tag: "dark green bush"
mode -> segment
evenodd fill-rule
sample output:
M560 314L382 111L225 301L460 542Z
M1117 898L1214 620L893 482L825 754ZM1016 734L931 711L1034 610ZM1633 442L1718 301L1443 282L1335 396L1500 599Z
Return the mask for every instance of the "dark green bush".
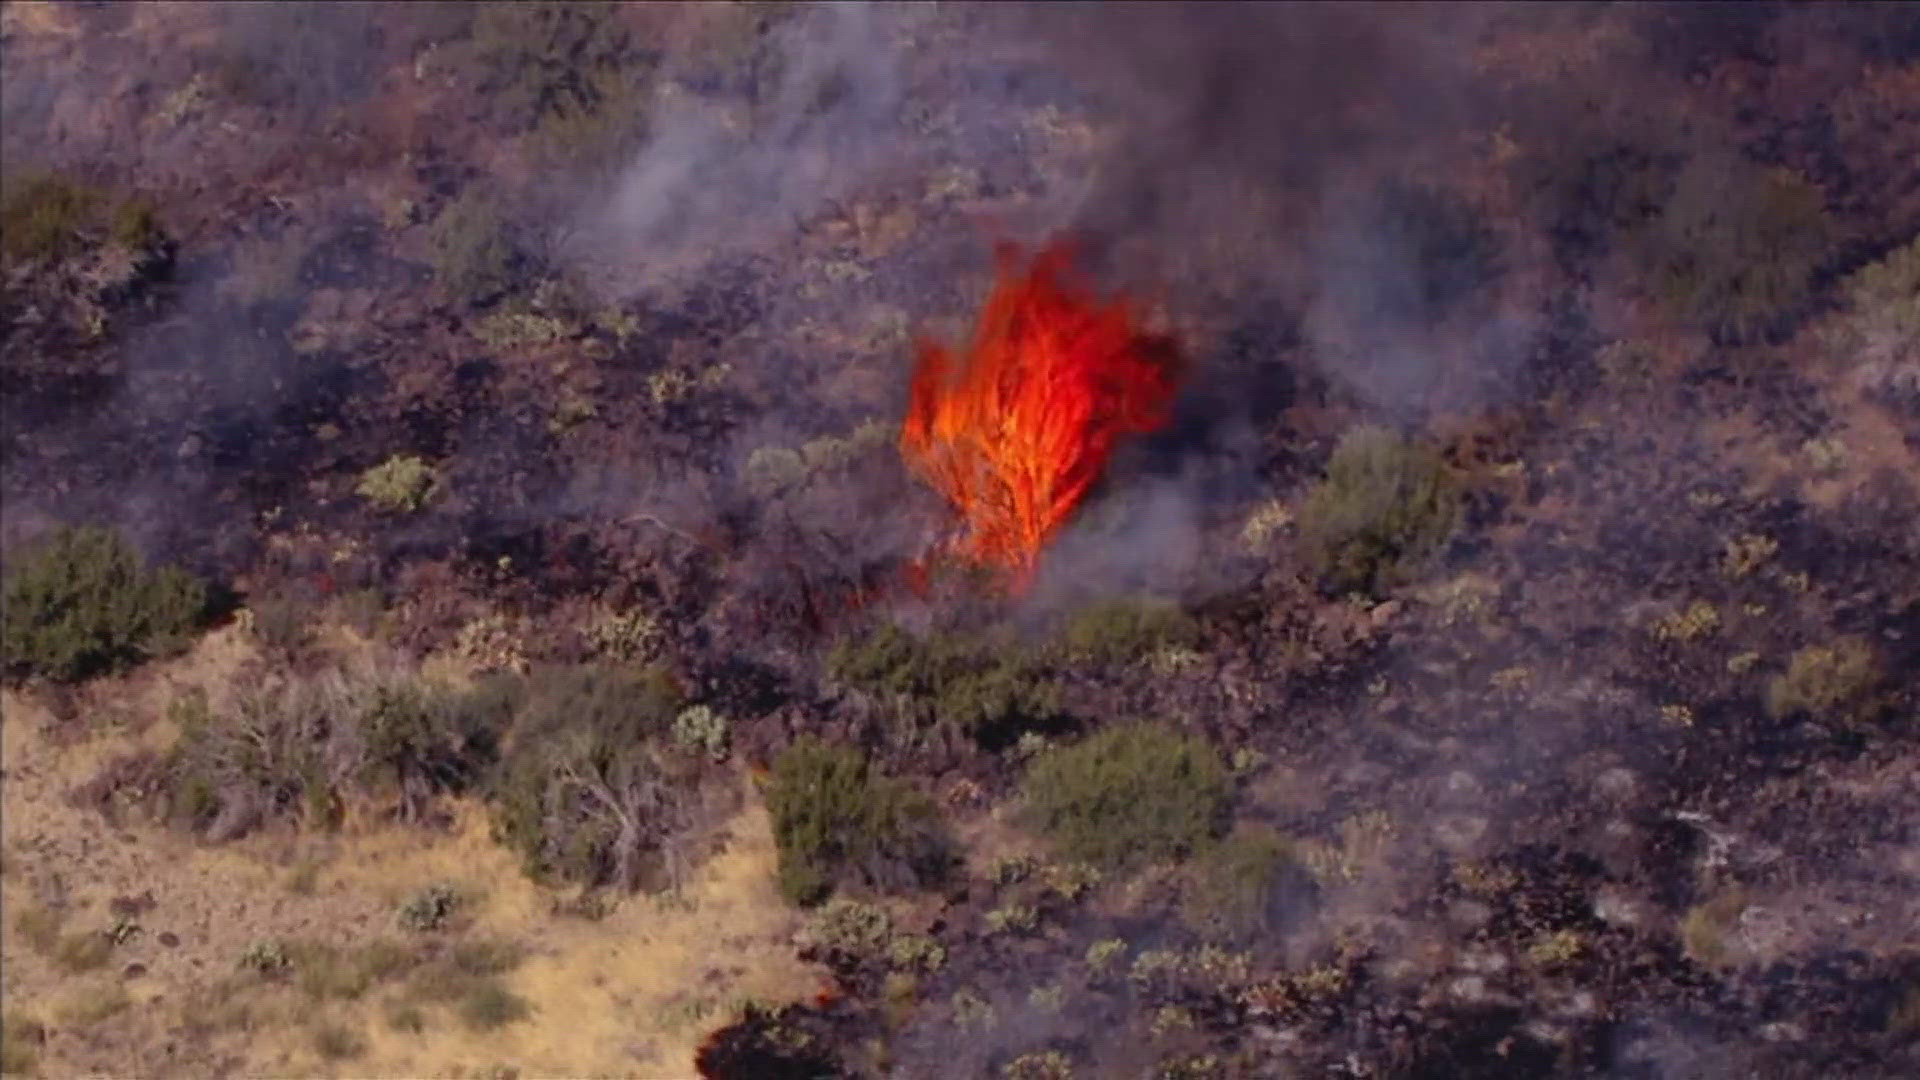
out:
M672 723L681 701L661 673L587 666L538 672L531 680L495 790L495 819L499 838L521 853L529 873L537 879L638 889L649 872L661 869L671 843L690 823L698 764L673 750Z
M812 904L825 899L838 884L855 883L882 890L927 886L942 880L953 866L953 844L934 802L908 782L876 773L859 750L808 739L793 744L776 759L767 793L779 855L779 881L783 894L795 903Z
M1736 154L1717 152L1698 155L1681 170L1663 207L1640 231L1632 247L1644 285L1697 327L1725 341L1756 339L1802 310L1810 297L1813 276L1836 240L1822 191L1790 170L1762 167Z
M7 570L4 583L4 610L0 612L6 671L10 678L36 675L71 682L181 650L205 621L209 608L207 588L201 581L175 568L148 569L130 545L111 529L89 526L61 529Z
M1767 701L1769 713L1777 718L1804 712L1818 719L1848 723L1871 721L1885 703L1877 692L1883 677L1880 660L1870 643L1856 636L1844 636L1829 645L1804 647L1792 654L1787 671L1775 677L1768 686Z
M1183 908L1187 922L1204 935L1232 941L1251 941L1279 931L1290 907L1305 901L1314 889L1312 878L1295 857L1285 839L1268 827L1239 828L1216 844L1209 846L1194 862Z
M827 668L832 678L869 694L902 713L905 720L920 726L950 724L992 749L1009 745L1023 732L1058 727L1063 711L1059 690L1051 672L1036 653L1019 645L953 635L934 635L923 639L888 624L860 639L839 642L828 657Z
M1299 524L1304 554L1310 567L1336 589L1381 592L1399 583L1420 561L1434 552L1450 537L1458 519L1458 493L1438 452L1379 427L1365 426L1346 433L1332 454L1326 478L1309 493L1301 509Z
M1024 786L1028 822L1054 840L1069 856L1105 868L1119 868L1182 856L1194 851L1219 830L1233 787L1228 769L1210 744L1158 724L1134 724L1105 729L1076 744L1042 753L1029 767Z
M452 298L471 304L483 304L511 290L523 277L528 260L516 228L497 201L470 190L446 206L429 224L426 238L428 259L438 282Z

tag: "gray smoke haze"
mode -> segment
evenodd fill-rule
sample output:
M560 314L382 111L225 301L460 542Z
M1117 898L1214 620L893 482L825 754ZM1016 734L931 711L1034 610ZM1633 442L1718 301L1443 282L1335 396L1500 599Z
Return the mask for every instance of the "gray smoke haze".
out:
M620 174L605 205L588 210L573 255L596 270L600 285L618 294L718 258L766 248L788 239L797 224L863 185L873 183L881 169L909 164L896 131L902 122L904 38L913 32L922 9L851 3L809 5L768 31L766 73L750 108L710 100L680 84L664 83L646 145Z

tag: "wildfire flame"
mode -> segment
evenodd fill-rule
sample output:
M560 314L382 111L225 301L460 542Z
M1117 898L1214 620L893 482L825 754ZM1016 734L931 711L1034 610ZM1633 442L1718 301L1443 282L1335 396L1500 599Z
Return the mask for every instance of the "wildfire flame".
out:
M899 446L908 465L955 505L965 528L952 550L977 563L1003 571L1015 592L1029 583L1041 553L1101 474L1116 443L1123 435L1153 431L1168 422L1180 363L1171 338L1143 333L1133 305L1123 297L1102 302L1068 278L1073 248L1056 241L1023 266L1022 251L1011 244L1000 247L998 278L982 313L972 346L958 358L939 345L921 342Z

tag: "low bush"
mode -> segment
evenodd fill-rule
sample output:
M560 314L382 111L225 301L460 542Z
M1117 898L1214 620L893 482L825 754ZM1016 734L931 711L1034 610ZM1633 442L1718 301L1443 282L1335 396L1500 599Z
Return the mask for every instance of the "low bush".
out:
M85 232L94 226L101 214L98 192L57 175L42 174L9 178L0 201L0 248L9 258L30 260L59 257L79 245Z
M1218 843L1210 846L1194 861L1184 899L1184 916L1194 929L1213 938L1235 942L1249 942L1279 931L1290 909L1307 901L1315 887L1310 874L1296 861L1288 843L1272 829L1260 827L1239 828Z
M1799 313L1809 300L1814 275L1836 240L1820 188L1783 168L1764 168L1734 153L1711 152L1695 156L1680 172L1662 209L1638 232L1630 246L1643 284L1693 325L1725 341L1754 340Z
M504 294L528 276L529 262L520 233L497 202L477 192L468 192L451 202L428 225L426 239L428 261L440 286L454 299L470 304L483 304Z
M837 681L865 692L902 714L902 718L920 727L951 725L993 750L1014 744L1023 732L1056 730L1063 721L1063 703L1053 674L1037 652L1017 644L948 634L922 638L888 624L859 639L839 642L827 658L828 673Z
M945 878L954 865L954 846L933 800L907 782L876 773L860 751L809 739L793 744L776 759L767 793L778 849L778 879L783 894L797 904L813 904L825 899L837 886L851 882L883 890L931 885Z
M1196 850L1219 831L1232 791L1231 774L1211 745L1158 724L1136 724L1107 728L1078 743L1042 753L1028 768L1024 785L1027 820L1072 857L1105 868L1123 868L1186 855Z
M297 813L310 824L329 823L349 799L389 797L400 820L419 821L436 796L469 789L493 762L507 710L487 684L467 692L426 682L407 667L377 665L362 669L335 669L304 677L271 676L238 692L216 709L202 695L184 699L171 711L183 730L169 762L169 817L218 839L234 837L265 821Z
M48 1034L44 1025L26 1014L9 1009L0 1020L0 1073L7 1075L29 1075L36 1071L39 1050L45 1043Z
M1167 601L1118 599L1094 604L1075 613L1068 619L1061 636L1061 643L1071 657L1077 660L1114 664L1136 663L1162 648L1193 648L1198 642L1198 625L1178 605Z
M131 545L109 528L87 526L61 529L18 560L5 574L0 626L7 675L12 678L36 675L59 681L74 681L180 651L209 615L208 590L203 582L176 568L149 569Z
M401 904L397 913L397 921L402 928L417 933L428 933L444 929L464 903L464 897L453 887L443 884L435 884L418 891Z
M417 456L403 454L394 456L363 472L355 491L383 510L396 513L411 513L423 508L439 487L438 472L433 466Z
M141 198L114 199L102 191L60 175L42 172L9 176L0 181L0 254L11 260L34 261L62 258L103 243L122 245L141 258L166 245L167 239L150 204Z
M886 955L894 935L894 925L886 910L873 904L841 899L837 899L822 906L809 922L805 933L809 950L833 966L854 966Z
M1857 384L1868 393L1911 407L1920 409L1920 236L1878 261L1863 268L1847 278L1840 288L1844 306L1823 334L1823 343L1854 370Z
M677 841L693 824L699 758L679 751L672 730L681 699L662 672L586 666L542 671L529 678L511 744L494 787L496 828L501 839L521 854L528 872L537 879L636 889L650 873L673 870Z
M324 1059L330 1061L340 1061L359 1057L366 1052L367 1046L365 1039L356 1031L336 1024L324 1023L314 1029L312 1042L315 1052Z
M1820 720L1850 723L1870 721L1884 704L1877 692L1883 674L1879 658L1869 642L1855 636L1845 636L1828 645L1802 647L1791 656L1787 670L1770 681L1767 690L1768 713L1777 718L1803 712Z
M1365 426L1346 433L1333 452L1325 479L1311 490L1302 504L1299 522L1303 551L1310 567L1335 589L1380 593L1401 582L1451 537L1459 516L1459 496L1443 460L1435 450L1379 427Z
M471 1030L478 1032L488 1031L527 1018L532 1012L530 1004L523 998L513 993L497 981L487 980L475 986L458 1003L457 1012L463 1023Z

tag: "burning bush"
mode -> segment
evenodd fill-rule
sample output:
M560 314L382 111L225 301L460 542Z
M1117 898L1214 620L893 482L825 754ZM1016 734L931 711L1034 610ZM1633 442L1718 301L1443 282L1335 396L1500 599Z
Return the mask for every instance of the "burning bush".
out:
M1144 334L1130 305L1122 299L1103 306L1065 278L1072 251L1058 244L1040 253L1024 270L1016 247L1002 248L1000 277L989 297L971 346L958 359L937 345L922 344L900 446L908 463L959 510L966 532L957 549L973 561L1003 570L1016 590L1030 580L1039 555L1100 476L1118 438L1153 430L1168 421L1179 357L1171 339Z
M7 570L4 583L4 610L0 612L0 634L8 677L39 676L71 682L181 649L209 612L205 583L176 568L147 569L134 549L112 529L91 526L61 529Z
M1336 589L1378 592L1398 582L1416 562L1435 551L1451 534L1458 518L1458 497L1439 453L1381 428L1365 426L1345 434L1333 453L1325 479L1310 492L1301 510L1300 525L1305 555L1310 566Z
M782 892L795 903L814 904L826 898L839 883L852 882L883 889L924 886L942 880L954 864L953 845L933 801L905 781L877 774L858 750L809 739L793 744L776 759L767 796L779 852L779 881Z
M1029 768L1024 785L1029 820L1073 857L1104 867L1124 867L1192 853L1219 830L1231 791L1231 776L1215 749L1201 739L1184 736L1160 724L1137 724L1106 729L1077 744L1043 753Z

